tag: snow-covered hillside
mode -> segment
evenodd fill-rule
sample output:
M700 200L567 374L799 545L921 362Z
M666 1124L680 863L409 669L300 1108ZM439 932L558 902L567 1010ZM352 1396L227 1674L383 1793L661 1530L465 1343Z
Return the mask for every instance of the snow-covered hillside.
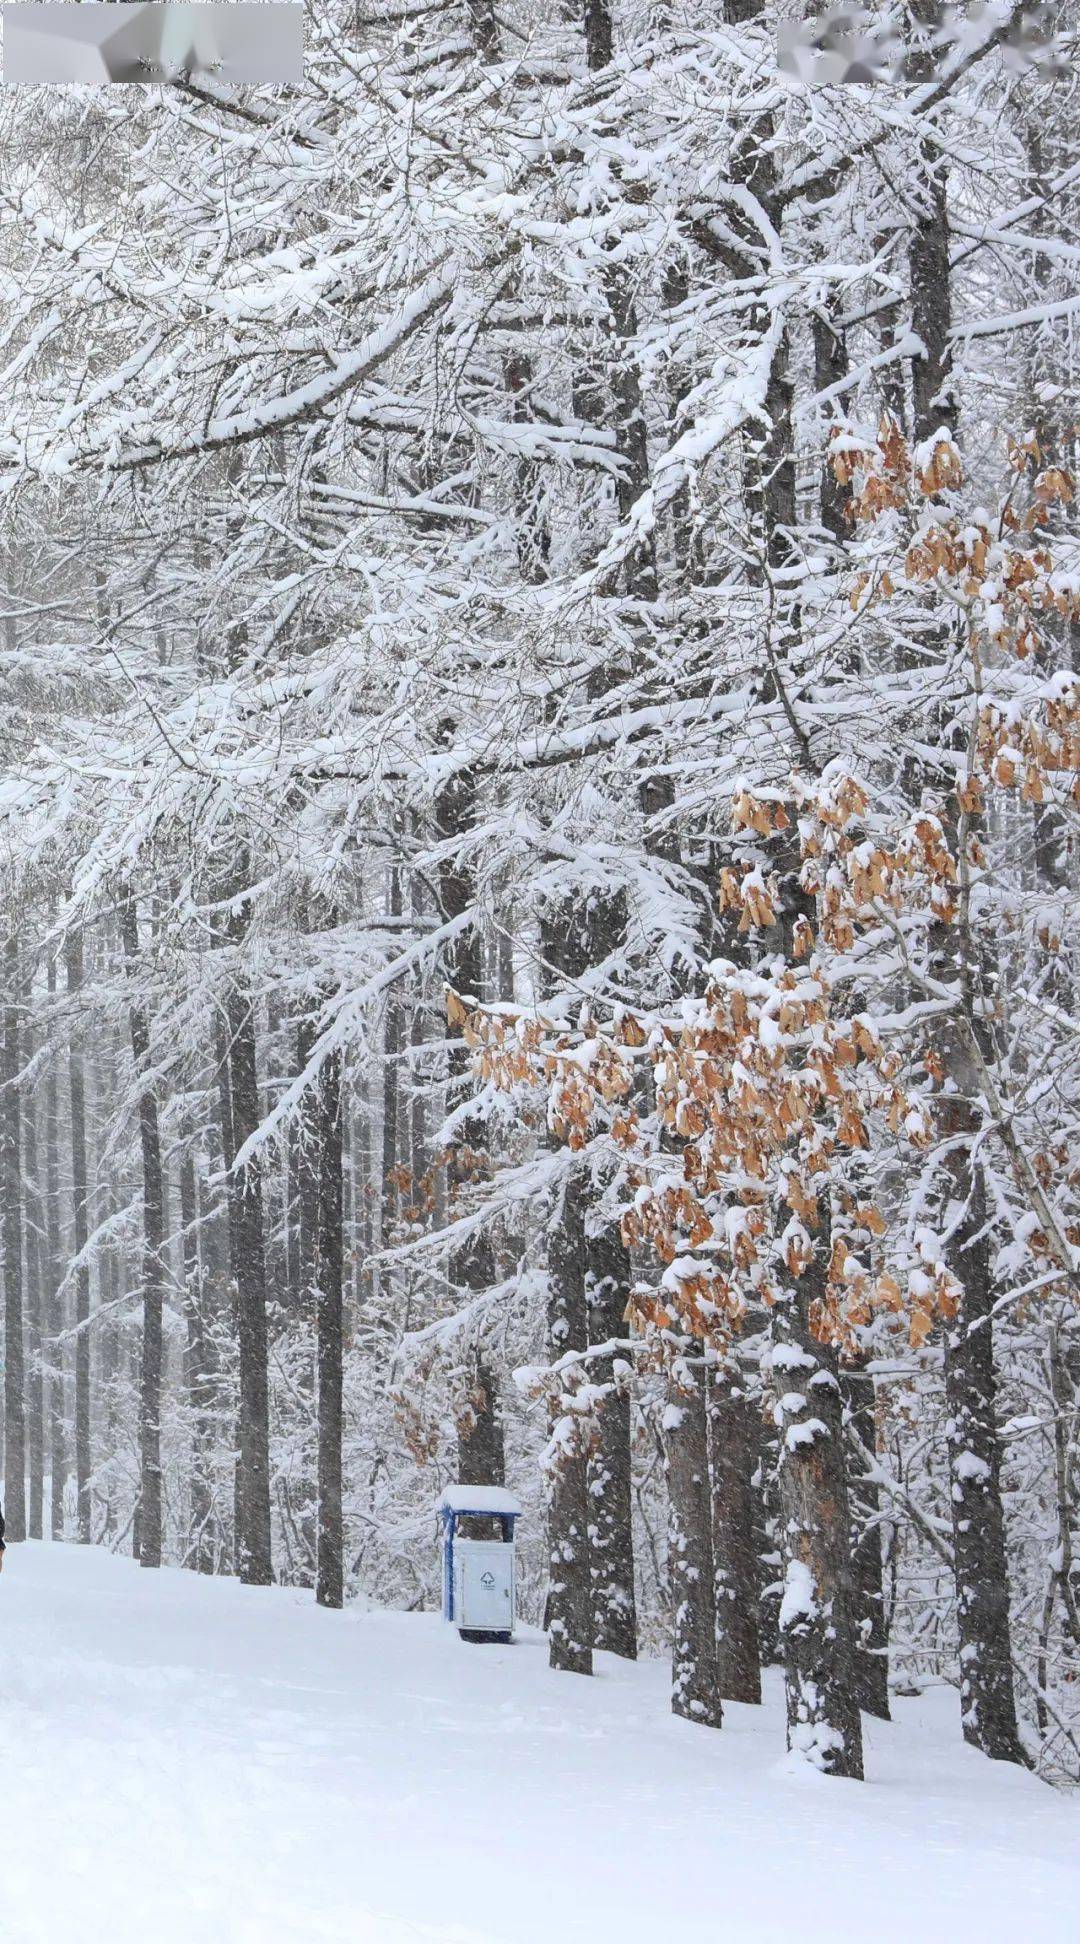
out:
M401 1944L606 1944L846 1940L1074 1944L1080 1907L1080 1810L1075 1802L961 1745L951 1691L899 1703L894 1726L868 1722L868 1783L861 1788L777 1760L779 1688L763 1712L731 1705L721 1733L695 1728L668 1715L665 1667L599 1658L595 1680L550 1674L539 1635L527 1633L513 1647L469 1648L432 1616L318 1611L308 1595L138 1567L103 1552L29 1543L9 1552L0 1590L5 1699L0 1719L5 1804L0 1936L14 1944Z

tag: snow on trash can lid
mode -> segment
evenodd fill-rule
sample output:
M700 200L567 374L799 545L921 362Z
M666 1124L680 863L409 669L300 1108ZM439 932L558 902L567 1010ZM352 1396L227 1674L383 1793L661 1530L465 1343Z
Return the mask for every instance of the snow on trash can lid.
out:
M522 1511L521 1503L512 1493L502 1487L458 1484L445 1487L436 1503L436 1510L462 1514L488 1514L496 1516L519 1516Z

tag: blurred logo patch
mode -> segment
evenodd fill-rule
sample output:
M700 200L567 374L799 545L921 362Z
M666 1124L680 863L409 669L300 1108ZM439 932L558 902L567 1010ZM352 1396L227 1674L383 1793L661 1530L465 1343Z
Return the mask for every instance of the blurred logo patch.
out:
M1012 70L1034 67L1051 72L1061 71L1065 64L1047 5L1031 5L1011 20L1015 8L998 4L975 4L963 7L942 5L925 33L917 68L894 23L882 25L871 8L853 7L828 10L810 22L784 22L778 28L777 53L779 70L813 86L885 82L900 84L926 79L928 70L945 76L968 52L975 52L1007 20L1010 24L1002 45L1002 58Z
M158 0L139 5L130 0L106 0L106 4L27 4L25 0L3 0L3 84L98 83L172 84L201 77L225 83L285 83L303 79L303 7L288 0L270 0L269 4L243 4L243 0L223 0L223 4L186 4L181 0Z

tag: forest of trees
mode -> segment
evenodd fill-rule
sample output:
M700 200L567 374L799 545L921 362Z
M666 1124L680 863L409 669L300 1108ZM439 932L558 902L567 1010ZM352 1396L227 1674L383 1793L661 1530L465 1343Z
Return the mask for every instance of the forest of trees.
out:
M559 1668L587 1676L594 1652L672 1652L672 1708L719 1729L725 1700L758 1701L763 1666L783 1666L790 1746L830 1773L862 1775L861 1713L888 1715L890 1688L955 1685L958 1733L989 1756L1080 1779L1080 928L1080 536L1074 486L1080 437L1080 25L1074 3L1048 8L1058 59L1019 59L1009 42L1025 8L987 6L950 37L932 0L893 7L910 58L896 83L812 88L777 71L777 17L820 11L747 0L330 0L310 8L302 86L5 90L0 195L0 875L4 1504L9 1540L44 1536L128 1551L141 1560L420 1609L437 1603L433 1503L447 1480L510 1484L522 1499L522 1599Z

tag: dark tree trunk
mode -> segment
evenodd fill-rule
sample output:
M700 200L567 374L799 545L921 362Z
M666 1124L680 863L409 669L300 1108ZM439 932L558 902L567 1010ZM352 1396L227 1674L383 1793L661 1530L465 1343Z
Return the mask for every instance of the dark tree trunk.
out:
M947 170L943 154L936 143L926 143L920 152L919 214L909 243L909 276L913 332L920 341L912 369L915 438L921 442L940 428L956 430L957 404L953 383L950 241ZM922 84L933 78L936 54L931 44L915 45L908 58L911 79ZM939 11L935 0L907 0L912 29L934 29Z
M716 1665L716 1633L704 1365L686 1355L678 1360L669 1381L664 1420L665 1465L669 1499L669 1588L672 1617L672 1711L689 1720L716 1727L721 1726L722 1708Z
M630 1393L622 1386L611 1393L600 1408L597 1440L589 1462L589 1538L593 1617L593 1645L629 1659L637 1657L637 1626L632 1529L631 1413ZM608 1228L587 1240L586 1301L590 1343L601 1344L622 1335L630 1282L630 1259L616 1231ZM612 1382L614 1358L602 1358L591 1364L591 1380L599 1385Z
M482 1346L476 1343L471 1353L466 1382L467 1397L459 1419L459 1477L463 1483L502 1484L505 1478L502 1421L495 1378ZM463 842L475 816L475 784L469 776L459 777L441 793L435 813L439 838L459 847L440 867L439 896L444 921L464 917L474 901L472 873L462 857ZM448 1195L460 1204L470 1182L487 1172L483 1130L478 1122L467 1118L458 1128L446 1160ZM491 1241L482 1233L471 1237L449 1256L448 1281L466 1301L483 1293L496 1279ZM458 932L444 953L444 972L449 989L479 999L483 980L479 923L472 920ZM468 1060L463 1043L450 1050L448 1079L451 1093L459 1095L468 1083Z
M230 1121L234 1160L230 1171L230 1230L235 1281L239 1364L239 1452L237 1486L237 1571L247 1584L270 1584L272 1577L269 1459L269 1408L266 1294L261 1156L256 1152L239 1170L234 1159L260 1125L254 1000L245 990L234 989L228 1001Z
M758 1460L758 1416L735 1361L724 1360L708 1367L706 1395L712 1492L712 1540L716 1614L716 1675L718 1691L724 1698L745 1703L761 1702L761 1666L758 1615L760 1568L756 1546L754 1473Z
M342 1117L341 1055L335 1051L326 1056L320 1072L317 1097L318 1169L317 1354L318 1382L318 1511L316 1598L322 1606L339 1607L343 1604L343 1518L342 1514L343 1350Z
M130 1039L137 1086L143 1193L142 1330L140 1409L139 1555L141 1566L155 1568L161 1565L162 1542L161 1403L164 1260L164 1193L157 1100L150 1078L149 1024L144 1006L133 1000L129 1008ZM129 977L137 983L139 971L139 942L137 908L133 897L124 897L120 909L122 939Z
M614 40L611 10L607 0L585 0L584 17L587 65L592 72L608 66L613 58Z
M981 1083L961 1025L946 1020L939 1038L951 1090L941 1098L939 1129L945 1140L949 1198L947 1263L962 1290L957 1317L946 1333L945 1377L961 1677L962 1722L965 1739L996 1759L1026 1761L1017 1726L1013 1681L1004 1514L1000 1486L1001 1457L996 1417L992 1317L994 1301L983 1174L971 1157L981 1125ZM956 406L952 385L950 239L946 178L940 154L930 149L923 156L927 182L925 210L912 238L910 257L912 319L924 352L913 365L916 438L926 440L939 428L955 428ZM955 925L936 925L932 943L936 977L958 987L970 1020L978 1014L974 987L984 985L977 949L962 913ZM913 19L923 25L933 19L929 0L909 0Z
M856 1646L855 1672L859 1704L862 1710L881 1719L890 1719L888 1676L888 1615L885 1597L881 1534L878 1518L881 1492L873 1481L860 1476L851 1488L854 1517L853 1541L854 1619ZM841 1380L846 1414L865 1449L874 1452L877 1440L872 1376L858 1366L844 1369Z
M319 1176L318 1111L313 1094L308 1094L302 1102L295 1118L292 1137L295 1193L294 1214L297 1237L297 1299L299 1314L314 1320L316 1308L316 1268L319 1240ZM298 1076L306 1070L314 1048L315 1034L313 1019L306 1013L298 1019L296 1027L296 1071Z
M79 1261L75 1276L75 1462L77 1493L77 1535L79 1543L91 1542L90 1465L90 1272L85 1256L88 1239L88 1199L84 1064L75 1021L84 974L83 939L78 930L68 936L65 947L66 980L72 1018L69 1046L69 1081L72 1158L72 1200L74 1252Z
M925 179L922 189L924 212L915 229L910 246L910 274L913 329L924 349L913 361L913 396L916 440L925 440L940 428L953 432L957 422L957 405L952 383L950 254L946 179L943 162L935 148L924 154Z
M848 372L848 357L842 334L835 318L835 306L814 313L813 329L815 386L819 392L843 380ZM848 516L850 493L837 479L831 463L826 458L821 474L819 496L821 522L838 546L842 546L852 533ZM834 411L843 400L837 400L832 403Z
M5 985L0 1093L0 1136L2 1151L4 1286L5 1295L4 1436L5 1513L8 1539L21 1542L26 1536L25 1360L24 1354L21 1112L20 1061L20 969L18 943L13 934L6 942L4 957Z
M961 1146L950 1155L956 1204L965 1209L949 1241L948 1264L964 1290L958 1316L945 1332L945 1386L960 1659L961 1716L964 1739L994 1759L1026 1763L1016 1719L1009 1607L1009 1578L1000 1479L1001 1462L992 1330L993 1292L986 1224L986 1201L981 1169L972 1173L969 1150ZM976 1118L958 1098L948 1111L953 1133ZM949 1062L955 1074L959 1060Z
M554 1669L591 1675L593 1624L589 1561L588 1447L585 1429L574 1414L556 1404L552 1429L554 1447L548 1473L548 1508L549 1584L547 1614L550 1665ZM587 1328L584 1269L586 1251L582 1183L576 1169L571 1169L564 1181L561 1207L553 1212L548 1241L548 1343L551 1360L587 1347Z

